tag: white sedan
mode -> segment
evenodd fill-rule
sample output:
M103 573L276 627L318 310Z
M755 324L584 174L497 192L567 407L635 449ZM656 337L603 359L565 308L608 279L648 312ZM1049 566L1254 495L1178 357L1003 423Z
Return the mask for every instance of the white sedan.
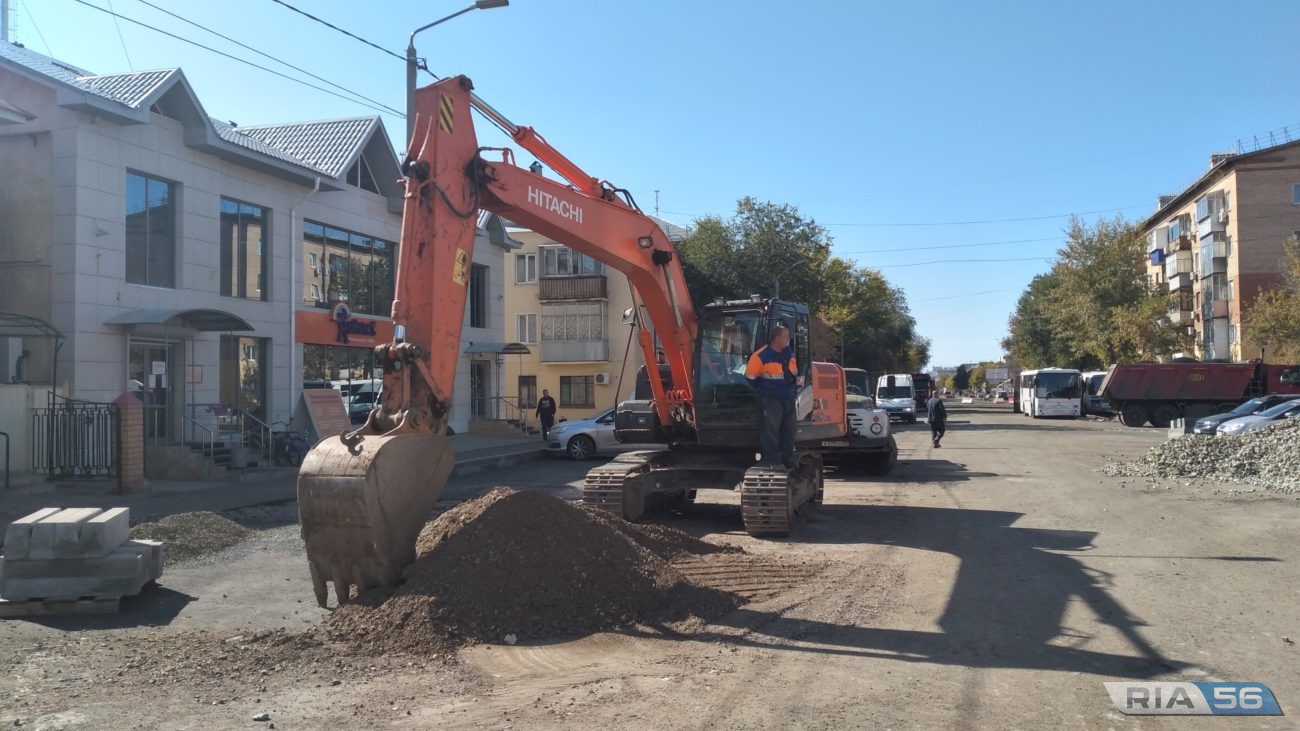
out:
M1300 400L1290 400L1282 403L1253 415L1244 416L1229 420L1218 426L1216 433L1223 436L1235 436L1265 427L1275 422L1300 416Z
M591 458L597 454L636 449L648 449L663 448L663 444L626 444L618 441L614 434L614 408L587 419L564 421L548 430L546 451L551 454L565 454L574 459L581 460Z

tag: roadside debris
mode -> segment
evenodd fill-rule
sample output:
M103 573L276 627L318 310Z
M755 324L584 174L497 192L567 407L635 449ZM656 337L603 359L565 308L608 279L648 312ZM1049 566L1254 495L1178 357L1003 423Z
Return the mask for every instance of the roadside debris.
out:
M169 565L218 552L247 540L253 535L250 530L218 514L204 511L178 514L165 517L155 523L142 523L130 528L130 538L135 539L147 539L163 541L166 545L164 556L165 565Z
M1271 492L1287 494L1300 494L1300 420L1290 420L1234 437L1192 434L1160 444L1131 462L1109 461L1099 469L1111 477L1165 478L1196 478L1250 485Z

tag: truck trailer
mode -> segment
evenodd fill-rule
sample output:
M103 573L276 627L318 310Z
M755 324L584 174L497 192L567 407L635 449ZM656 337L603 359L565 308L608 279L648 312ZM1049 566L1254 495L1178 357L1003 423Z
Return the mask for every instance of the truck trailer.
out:
M1242 363L1136 363L1118 364L1111 367L1102 382L1098 395L1109 403L1125 426L1141 426L1149 424L1158 428L1167 428L1173 420L1186 417L1189 409L1229 410L1249 398L1272 393L1300 393L1300 366L1269 364L1257 361Z

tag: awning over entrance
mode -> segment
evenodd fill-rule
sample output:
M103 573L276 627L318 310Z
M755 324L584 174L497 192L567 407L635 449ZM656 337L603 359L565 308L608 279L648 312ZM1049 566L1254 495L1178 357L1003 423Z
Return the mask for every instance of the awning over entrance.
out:
M251 332L255 329L243 319L231 313L210 309L160 309L156 310L128 310L113 316L104 321L108 325L132 326L141 325L154 325L166 327L183 327L202 332Z
M37 318L15 313L0 312L0 337L43 337L55 339L63 339L62 334L48 323Z
M477 342L470 341L466 343L462 352L468 354L518 355L524 355L531 354L531 350L525 345L521 343Z

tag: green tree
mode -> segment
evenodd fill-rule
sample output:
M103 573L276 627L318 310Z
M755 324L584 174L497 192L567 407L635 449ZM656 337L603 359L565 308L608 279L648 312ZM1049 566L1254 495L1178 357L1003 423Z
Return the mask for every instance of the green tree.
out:
M965 390L970 387L970 375L965 366L966 365L959 365L956 370L953 376L953 387L958 390Z
M975 389L981 388L985 383L985 366L982 364L974 366L969 372L968 379L968 388Z
M875 270L857 267L854 262L830 255L831 238L827 231L813 220L804 218L794 206L764 202L748 197L738 201L735 215L729 219L713 217L696 220L694 234L678 244L678 250L693 302L706 303L717 297L737 298L753 293L773 294L773 280L779 276L781 299L805 303L833 334L817 327L817 338L835 337L836 343L815 343L819 357L826 357L843 336L842 364L873 372L911 372L929 361L929 342L918 334L903 293Z
M1010 333L1003 343L1006 353L1026 367L1071 366L1088 369L1124 360L1163 357L1185 346L1185 329L1164 317L1169 305L1168 295L1148 281L1145 242L1137 225L1116 217L1090 226L1075 217L1066 230L1066 245L1057 252L1058 259L1049 272L1034 279L1020 299L1009 322Z
M1285 246L1283 261L1283 281L1279 288L1262 291L1255 299L1245 315L1246 335L1252 343L1264 348L1266 358L1273 363L1300 363L1300 241L1293 237Z

